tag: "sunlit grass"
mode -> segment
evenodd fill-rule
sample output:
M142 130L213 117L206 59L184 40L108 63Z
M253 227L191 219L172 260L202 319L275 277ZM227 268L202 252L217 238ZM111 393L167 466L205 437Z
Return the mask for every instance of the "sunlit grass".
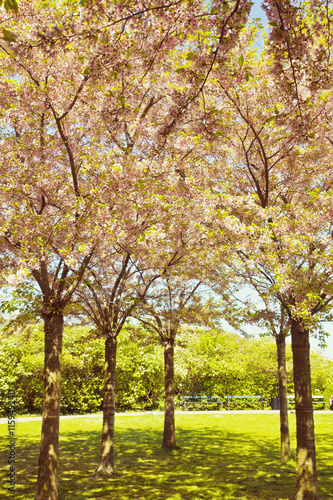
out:
M208 414L185 414L176 416L177 444L180 448L171 452L161 451L163 420L161 415L116 416L116 475L110 479L93 479L94 470L98 463L102 421L101 415L94 418L75 418L61 421L61 450L59 491L59 500L82 499L166 499L170 500L187 499L235 499L288 500L292 498L295 484L295 415L290 415L290 424L292 439L292 458L285 466L279 463L279 418L277 414ZM19 422L16 427L17 486L15 494L7 489L6 478L8 472L7 425L0 425L1 445L0 449L1 477L0 499L32 500L34 496L40 435L40 422ZM319 478L320 498L331 498L331 474L333 463L333 440L332 433L333 415L316 413L315 418L318 474Z

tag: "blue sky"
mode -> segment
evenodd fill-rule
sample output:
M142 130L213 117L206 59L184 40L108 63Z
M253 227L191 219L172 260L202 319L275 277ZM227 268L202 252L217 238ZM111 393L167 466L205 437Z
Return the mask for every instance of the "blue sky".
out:
M329 334L329 335L325 340L327 347L325 348L320 347L318 340L310 335L310 344L311 348L317 349L320 353L333 360L333 324L330 322L323 322L322 326L325 332ZM255 303L260 304L260 300L257 294L252 289L248 287L244 287L236 294L240 301L251 300ZM252 325L247 326L243 325L244 330L249 334L256 336L264 332L260 328ZM227 331L232 331L239 334L226 320L222 320L222 327ZM290 336L286 340L289 344L291 341Z
M264 26L266 25L267 21L266 15L265 14L261 7L262 1L263 0L254 0L254 5L252 6L251 13L251 17L254 18L261 18Z

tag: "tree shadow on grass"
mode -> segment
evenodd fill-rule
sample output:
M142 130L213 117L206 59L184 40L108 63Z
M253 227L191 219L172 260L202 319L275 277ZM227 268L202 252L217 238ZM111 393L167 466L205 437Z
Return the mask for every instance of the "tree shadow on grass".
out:
M71 435L71 442L62 448L61 489L60 500L68 498L140 498L144 499L173 498L203 499L214 498L278 498L282 485L286 490L285 499L293 489L293 478L290 474L289 492L285 479L279 476L281 472L271 448L265 442L257 446L231 433L219 437L213 430L205 430L203 443L202 432L179 433L178 438L180 449L170 451L160 450L161 433L155 430L150 432L145 436L139 431L128 432L125 439L118 439L116 462L117 475L111 479L100 478L94 481L91 476L97 463L99 450L92 454L100 440L100 435L95 433L88 434L85 446L78 451L77 435ZM74 497L78 490L73 488L73 474L80 485L80 496ZM237 438L238 445L236 450L234 444ZM275 464L275 475L271 463ZM276 496L272 496L275 488Z
M279 461L279 439L260 438L260 433L239 429L235 432L213 426L202 426L198 429L189 428L180 421L177 425L177 443L180 448L168 452L161 449L162 430L161 419L156 425L156 419L151 419L151 428L148 415L145 419L145 429L140 423L129 420L118 431L116 437L116 473L115 477L93 479L94 470L98 463L101 434L99 429L89 430L83 427L77 430L70 429L63 433L61 438L60 461L59 500L90 499L142 499L146 500L165 499L235 499L284 500L292 498L295 484L295 464L293 460L286 465L281 465ZM21 500L33 499L37 472L37 461L39 449L39 438L20 436L17 448L18 466L16 499ZM321 486L321 498L331 498L329 488L331 465L326 466L323 461L319 474ZM333 437L325 435L317 434L318 447L325 457L333 445ZM13 499L13 493L5 491L0 498Z
M37 472L37 463L39 452L39 440L16 438L15 455L15 492L9 490L8 475L10 465L8 463L9 453L8 444L8 440L4 439L1 444L0 451L0 462L1 466L0 473L0 498L13 500L17 498L27 499L29 498L33 498L36 484Z
M317 466L319 489L319 498L324 500L332 498L333 500L332 476L333 464L333 435L326 432L322 433L316 431L316 442L317 462ZM331 421L333 427L333 415Z

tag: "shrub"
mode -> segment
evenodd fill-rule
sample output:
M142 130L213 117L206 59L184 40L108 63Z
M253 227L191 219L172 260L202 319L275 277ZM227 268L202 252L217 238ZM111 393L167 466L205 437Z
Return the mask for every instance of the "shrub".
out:
M277 394L277 359L275 342L270 338L244 339L236 334L219 331L185 328L179 336L175 349L175 398L178 405L182 395L217 395L222 398L226 395L262 395L269 399ZM116 410L164 409L164 362L163 349L157 337L139 327L127 326L119 336L118 344L116 382ZM103 390L104 340L87 327L71 326L64 329L61 413L82 413L95 412L102 409ZM17 412L22 413L41 413L43 393L44 336L42 326L36 325L10 335L2 333L0 347L0 414L5 415L7 411L9 390L15 389ZM312 351L312 387L314 394L324 394L327 401L333 392L333 361L327 359L318 352ZM291 348L287 346L288 391L293 393Z

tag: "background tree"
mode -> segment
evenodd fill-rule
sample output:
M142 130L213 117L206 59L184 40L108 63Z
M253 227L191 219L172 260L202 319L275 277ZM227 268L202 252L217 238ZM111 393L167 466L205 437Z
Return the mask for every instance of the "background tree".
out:
M126 321L133 312L140 302L144 300L149 289L156 279L165 273L167 269L177 264L182 255L178 256L176 251L165 259L164 266L156 269L149 267L138 253L131 250L128 242L125 248L120 245L114 246L113 253L110 252L89 269L89 275L84 282L84 286L76 291L80 306L92 321L105 340L104 384L103 407L103 424L100 462L96 470L96 474L111 475L114 470L114 432L116 365L117 339L124 326ZM159 261L159 266L163 265Z
M230 72L219 73L216 84L222 91L218 105L207 116L211 126L210 133L220 137L220 174L216 163L214 173L219 193L219 233L221 244L225 247L229 235L233 234L229 241L230 247L236 251L235 262L239 257L239 266L246 270L249 276L259 276L266 282L270 294L276 297L289 315L291 328L294 357L294 370L298 434L298 455L297 490L303 495L315 498L317 494L309 351L309 324L314 325L320 311L324 310L331 301L329 256L331 251L330 219L319 220L319 216L331 195L316 193L317 182L328 183L329 168L322 169L322 161L317 154L316 146L313 142L305 148L288 119L288 105L285 94L275 93L273 79L269 75L269 65L265 70L263 65L252 66L250 51L246 60L243 54L236 50L230 60ZM298 234L295 227L302 228L302 235ZM234 82L238 78L238 87Z
M171 448L176 446L174 415L175 408L174 395L174 349L176 337L179 332L182 323L193 324L202 324L208 321L208 316L212 322L214 313L211 300L205 301L199 293L203 288L201 281L188 277L178 272L171 271L154 283L154 289L139 306L136 318L153 331L157 333L164 348L165 394L165 403L164 426L162 448Z
M254 274L249 277L244 275L244 284L253 286L254 290L258 293L261 300L259 303L249 300L237 300L237 305L231 303L227 308L226 320L229 316L229 321L234 327L243 329L243 325L254 325L260 328L264 335L267 334L272 336L275 340L277 351L278 379L278 385L280 420L281 454L281 461L286 462L290 457L291 452L290 447L290 440L288 418L288 405L287 392L288 378L286 364L286 339L290 332L290 320L282 305L272 296L268 293L267 288L262 288ZM230 306L231 312L231 318L228 310ZM237 274L236 270L233 271Z

